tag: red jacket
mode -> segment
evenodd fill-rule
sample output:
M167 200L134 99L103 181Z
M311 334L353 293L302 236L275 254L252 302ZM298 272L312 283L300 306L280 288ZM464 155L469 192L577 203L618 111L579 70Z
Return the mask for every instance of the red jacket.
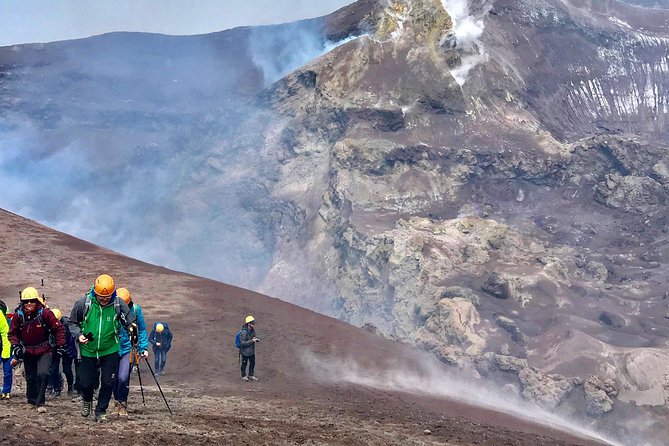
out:
M25 321L23 324L19 312L14 313L12 317L8 336L11 345L14 346L22 343L25 347L26 354L38 356L49 352L53 349L49 343L49 336L50 332L54 334L56 347L65 346L65 334L63 325L56 318L52 311L38 303L34 311L29 315L24 312ZM42 309L41 318L38 317L40 308Z

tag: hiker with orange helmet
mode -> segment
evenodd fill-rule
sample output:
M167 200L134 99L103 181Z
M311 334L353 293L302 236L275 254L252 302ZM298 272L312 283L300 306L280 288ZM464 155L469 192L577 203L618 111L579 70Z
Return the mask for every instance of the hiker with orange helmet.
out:
M256 337L255 326L255 320L253 316L250 315L245 318L245 323L240 332L240 353L242 358L241 361L241 373L243 381L257 381L257 378L254 373L255 369L255 344L261 340ZM248 362L248 377L246 372L247 364Z
M65 345L64 327L51 310L44 306L44 301L35 288L27 287L21 292L21 304L18 310L13 314L8 337L12 347L12 353L15 358L24 360L24 367L26 382L26 394L28 403L36 407L39 413L46 412L45 403L45 395L49 373L49 369L54 349L49 341L50 333L54 334L56 354L61 354Z
M114 376L118 370L120 345L119 334L123 329L132 330L135 317L123 300L117 297L114 279L106 274L102 274L95 281L89 292L75 303L71 311L69 325L70 331L78 343L81 359L78 371L79 385L83 401L81 415L87 418L91 413L93 396L98 375L101 381L95 413L95 422L107 422L106 412L112 395Z
M149 341L152 345L154 356L155 375L163 375L168 351L171 347L173 336L166 322L155 322L154 327L149 337Z
M115 401L115 412L121 417L128 417L127 406L127 402L129 390L129 382L131 370L131 363L138 364L139 357L131 357L131 353L134 348L140 357L148 357L148 338L146 330L146 326L141 307L137 304L133 302L130 292L125 288L118 288L117 294L128 306L136 319L137 330L132 333L123 330L120 334L119 364L113 388L113 394Z

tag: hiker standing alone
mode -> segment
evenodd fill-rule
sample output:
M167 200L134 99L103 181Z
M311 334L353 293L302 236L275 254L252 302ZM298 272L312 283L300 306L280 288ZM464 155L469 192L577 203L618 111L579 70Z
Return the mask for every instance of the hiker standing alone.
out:
M36 407L38 412L42 413L46 412L45 403L45 395L52 357L54 353L53 348L49 341L50 333L54 334L56 354L64 354L65 336L64 328L61 323L54 315L51 310L44 306L43 300L36 289L32 287L26 287L21 294L21 304L18 310L13 314L8 337L12 347L12 355L17 359L23 359L26 382L26 390L27 402Z
M167 354L171 346L173 336L167 324L167 323L154 322L154 327L149 337L149 341L152 345L154 356L155 375L160 375L164 374L164 370L166 363Z
M88 293L77 301L72 308L69 323L71 332L79 344L81 359L78 371L79 384L83 399L81 415L85 417L90 416L99 363L100 387L95 413L95 422L107 422L106 412L112 395L112 388L118 367L120 345L119 336L120 330L133 330L137 327L133 325L135 318L124 301L117 297L113 278L105 273L98 277Z
M255 319L250 315L245 318L245 323L240 332L240 353L242 358L241 363L241 375L243 381L250 381L248 380L258 381L254 374L255 366L255 344L261 340L256 337L255 326ZM248 364L248 377L246 372L247 362Z

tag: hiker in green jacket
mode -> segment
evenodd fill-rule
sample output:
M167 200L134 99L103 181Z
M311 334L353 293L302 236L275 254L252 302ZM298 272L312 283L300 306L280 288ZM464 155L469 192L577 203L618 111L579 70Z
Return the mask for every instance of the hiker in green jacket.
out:
M91 414L93 396L99 367L100 388L95 413L95 422L107 422L106 412L112 393L114 377L118 368L120 344L119 335L121 330L131 331L136 329L135 318L125 302L116 296L115 286L113 278L107 274L103 274L96 279L95 283L87 294L76 302L71 311L69 325L72 335L77 341L81 358L79 369L79 384L83 399L81 415L87 417Z

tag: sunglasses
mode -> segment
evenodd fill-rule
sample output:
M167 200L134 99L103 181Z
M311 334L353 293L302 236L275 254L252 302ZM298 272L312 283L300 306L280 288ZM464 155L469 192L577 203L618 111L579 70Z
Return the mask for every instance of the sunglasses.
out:
M24 300L23 303L26 304L36 304L40 301L37 299L32 299L30 300Z

